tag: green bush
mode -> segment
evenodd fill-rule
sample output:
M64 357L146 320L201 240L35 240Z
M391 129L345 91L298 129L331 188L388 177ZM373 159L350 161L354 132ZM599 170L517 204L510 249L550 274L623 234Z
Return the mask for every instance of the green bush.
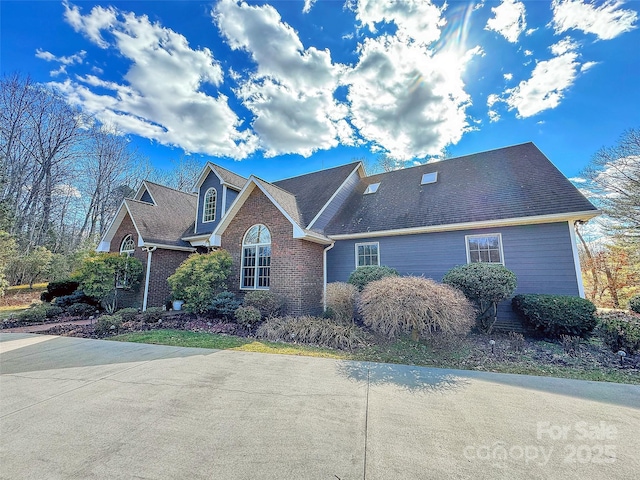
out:
M229 253L224 250L217 250L207 254L192 254L177 268L175 273L167 279L172 291L172 297L177 300L184 300L186 311L201 313L208 311L216 295L226 288L226 280L231 271L232 259Z
M387 336L392 339L402 333L411 333L414 340L440 332L446 334L459 334L467 332L472 326L474 314L473 307L461 292L452 287L421 277L387 277L368 284L360 295L359 308L365 324L374 330Z
M233 318L236 310L242 305L242 301L238 300L232 292L225 291L216 295L212 302L210 309L212 314L227 320Z
M45 303L44 304L45 314L46 318L50 319L53 318L57 317L63 314L64 310L58 306Z
M598 327L598 333L605 344L614 352L622 350L631 355L640 352L640 315L636 315L617 311L598 313L599 324Z
M490 333L497 319L497 304L512 295L517 285L516 275L501 264L495 264L478 262L465 265L457 266L447 272L443 278L442 282L458 289L463 292L466 297L478 306L477 324L481 331Z
M261 314L259 310L252 306L241 306L236 309L235 314L235 318L237 323L245 327L250 328L260 322L261 318Z
M353 324L346 325L336 323L330 320L308 316L298 317L274 317L267 320L257 329L256 336L263 339L274 341L294 342L304 344L308 344L346 350L350 350L366 344L366 335L361 329Z
M85 303L75 303L70 305L66 310L69 315L83 317L88 317L96 313L96 307L92 305Z
M81 303L95 305L96 301L90 297L86 295L80 290L76 290L76 291L69 295L59 296L61 297L56 297L53 303L58 306L62 308L67 308L72 305L77 303Z
M163 311L161 307L148 307L142 314L142 318L144 322L149 323L157 323L162 317Z
M22 311L17 314L17 320L22 323L40 323L46 321L46 311L45 304L41 304L39 305L33 305L27 309Z
M95 331L100 334L115 333L121 328L122 324L122 317L116 314L117 315L103 315L100 317L98 319L95 326Z
M354 285L341 282L328 283L326 289L326 305L331 317L338 322L347 323L353 322L356 305L358 290Z
M136 319L140 312L137 308L130 307L128 308L124 308L117 311L116 313L122 318L123 322L128 322L136 320Z
M42 302L51 302L55 298L71 295L78 289L79 285L77 281L66 279L68 280L53 281L48 283L46 291L42 292L41 297Z
M629 309L634 312L636 313L640 313L640 295L634 295L629 301Z
M540 294L528 294L524 295L516 295L512 301L513 310L528 324L540 332L552 338L560 338L561 335L586 336L593 330L597 323L595 313L597 308L589 301L579 297L571 296Z
M78 271L74 273L74 279L78 280L81 289L87 296L91 297L102 304L106 311L111 313L117 311L118 295L119 290L131 290L138 286L142 275L143 267L139 259L115 253L96 253L84 259Z
M347 283L354 285L361 292L367 284L373 281L379 280L386 277L393 276L399 276L398 271L393 268L386 266L362 266L364 267L359 267L351 273L347 281Z
M255 290L245 294L244 299L243 306L251 306L256 308L260 311L262 318L269 318L274 317L280 314L284 306L285 301L282 297L269 291L263 290Z

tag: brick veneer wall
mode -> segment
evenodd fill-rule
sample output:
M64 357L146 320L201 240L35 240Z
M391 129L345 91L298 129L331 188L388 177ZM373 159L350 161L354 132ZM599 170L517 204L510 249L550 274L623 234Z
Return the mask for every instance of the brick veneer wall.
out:
M221 246L230 253L233 259L232 273L228 281L229 290L242 295L248 290L240 291L240 275L243 237L249 228L258 223L264 224L270 230L272 243L270 291L283 296L286 300L285 313L290 315L319 314L322 310L323 272L323 245L292 238L292 225L258 188L255 188L223 234L221 240Z
M185 252L158 248L152 254L148 300L148 307L161 307L166 299L170 294L170 289L166 280L187 257L190 252ZM134 291L119 291L119 308L130 307L141 308L143 304L144 291L147 261L147 253L137 246L138 236L129 214L127 213L112 240L110 246L110 252L119 252L121 242L128 234L132 235L136 248L133 255L143 263L143 274L139 287Z
M140 308L143 302L144 288L144 277L146 269L147 254L138 246L138 235L131 219L128 213L127 213L116 232L110 244L109 252L119 252L122 241L127 235L131 234L136 247L133 256L141 261L143 265L143 275L140 283L138 287L131 291L119 291L118 304L119 308L131 307Z

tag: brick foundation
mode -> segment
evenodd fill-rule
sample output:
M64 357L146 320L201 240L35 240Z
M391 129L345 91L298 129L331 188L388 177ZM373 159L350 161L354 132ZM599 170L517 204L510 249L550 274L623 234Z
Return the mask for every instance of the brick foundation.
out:
M272 243L270 291L283 296L286 300L285 313L290 315L319 314L322 310L323 272L323 245L292 238L292 225L258 188L255 188L222 235L221 246L230 253L233 259L232 273L228 281L228 290L241 295L248 290L240 290L240 275L243 237L250 227L259 223L264 224L270 230Z

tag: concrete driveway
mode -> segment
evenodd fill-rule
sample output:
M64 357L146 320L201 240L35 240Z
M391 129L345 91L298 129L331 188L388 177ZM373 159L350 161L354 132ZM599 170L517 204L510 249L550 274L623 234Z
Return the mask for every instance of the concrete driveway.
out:
M640 467L640 387L635 386L512 375L482 373L238 352L145 345L26 334L0 334L0 477L8 479L115 479L124 478L165 479L433 479L463 478L486 479L619 479L637 478Z

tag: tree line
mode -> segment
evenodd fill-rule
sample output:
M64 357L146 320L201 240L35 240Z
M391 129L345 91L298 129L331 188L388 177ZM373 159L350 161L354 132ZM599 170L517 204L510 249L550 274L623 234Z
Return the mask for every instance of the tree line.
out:
M12 284L31 283L39 279L53 279L66 276L84 254L94 249L123 199L131 195L144 178L183 190L190 190L201 165L196 159L183 156L174 162L171 169L162 171L152 167L150 161L133 147L128 137L109 125L105 125L68 102L46 85L35 83L28 77L16 73L4 76L0 81L0 248L3 253L0 257L0 281Z

